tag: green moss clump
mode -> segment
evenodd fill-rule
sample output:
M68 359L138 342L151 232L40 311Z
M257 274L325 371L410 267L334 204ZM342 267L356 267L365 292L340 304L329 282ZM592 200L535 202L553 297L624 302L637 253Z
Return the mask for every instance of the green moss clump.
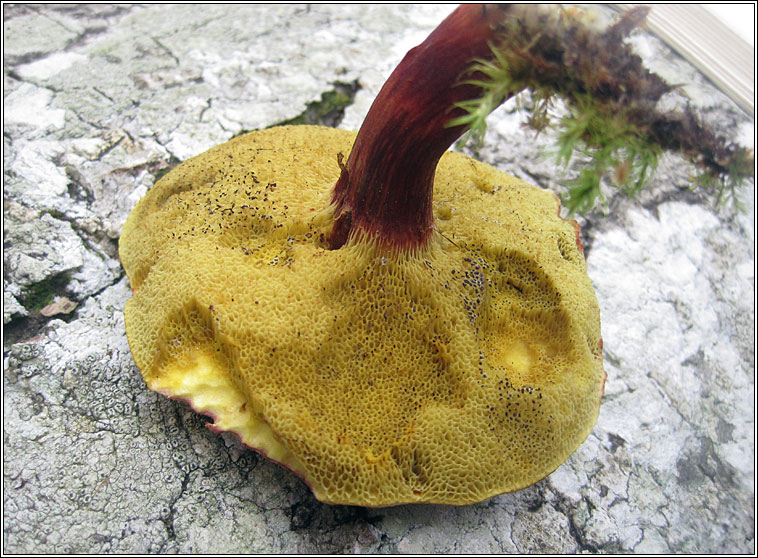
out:
M315 125L335 127L341 122L346 107L352 104L356 93L360 87L357 81L349 83L335 82L333 90L322 93L320 100L309 103L304 111L296 117L277 123L269 127L289 125Z
M689 105L682 111L662 111L658 109L660 98L679 89L647 69L625 40L636 27L642 24L649 8L639 7L624 13L618 21L601 31L583 23L581 12L575 9L554 9L530 6L515 8L518 17L510 17L503 25L498 40L493 40L490 59L474 61L460 83L478 86L481 91L479 97L454 104L458 114L449 121L448 126L468 126L472 139L481 141L486 127L485 117L498 105L523 91L531 91L535 107L526 124L538 132L551 127L557 137L557 159L567 166L575 153L581 153L590 158L576 177L568 181L569 191L562 201L570 213L588 213L603 198L601 184L605 179L631 197L638 194L649 180L662 153L666 151L681 153L696 166L698 173L695 185L715 193L717 203L730 199L736 203L741 185L754 177L754 157L752 152L717 134L700 120ZM559 100L566 110L555 111Z
M71 279L69 272L62 272L36 283L30 285L25 289L22 296L23 300L22 304L27 311L36 313L46 306L52 303L55 296L61 294Z

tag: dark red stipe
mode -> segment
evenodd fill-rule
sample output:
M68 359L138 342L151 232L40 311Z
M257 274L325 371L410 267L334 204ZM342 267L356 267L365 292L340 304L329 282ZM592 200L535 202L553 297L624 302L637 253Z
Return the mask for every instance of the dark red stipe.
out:
M432 193L435 170L440 157L466 130L465 126L445 127L451 119L461 115L464 111L453 107L458 102L479 97L483 94L478 86L460 83L475 59L489 59L493 57L490 47L505 17L508 6L470 4L459 7L434 30L423 43L409 51L385 83L371 107L361 127L347 162L339 161L342 171L333 191L336 219L330 238L330 248L335 249L343 246L352 232L363 231L387 248L411 249L425 244L433 231Z

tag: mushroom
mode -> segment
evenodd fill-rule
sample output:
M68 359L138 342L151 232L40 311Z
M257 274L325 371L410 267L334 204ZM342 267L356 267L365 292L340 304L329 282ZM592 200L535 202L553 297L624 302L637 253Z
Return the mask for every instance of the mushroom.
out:
M236 433L243 443L301 476L319 500L329 503L381 506L418 502L464 505L531 485L557 469L586 438L596 422L605 380L598 304L587 272L576 222L561 218L558 197L459 153L445 151L467 128L449 122L463 113L455 104L482 94L475 80L461 80L472 60L491 57L490 40L511 8L464 5L452 13L421 45L410 51L383 87L358 133L312 126L279 127L245 134L184 162L157 182L126 219L120 242L120 256L135 294L125 306L126 331L134 359L149 387L215 419L210 429Z

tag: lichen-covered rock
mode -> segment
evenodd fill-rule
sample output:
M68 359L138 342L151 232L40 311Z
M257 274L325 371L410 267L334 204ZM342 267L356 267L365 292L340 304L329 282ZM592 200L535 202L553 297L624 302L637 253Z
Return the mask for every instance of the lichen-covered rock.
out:
M5 327L3 363L3 551L7 553L288 552L629 552L754 553L754 395L755 305L753 189L742 192L747 211L714 210L710 199L690 190L692 170L673 157L664 159L651 187L637 202L609 196L609 208L581 218L589 274L599 294L608 381L598 423L584 444L553 475L527 489L463 508L427 505L371 509L320 504L297 477L244 447L234 436L213 434L189 407L148 390L130 356L121 312L132 291L119 270L115 239L129 211L166 169L247 129L261 128L296 116L341 80L362 85L340 126L356 130L388 72L454 7L427 5L39 5L5 4L4 13L4 224L6 235L19 224L49 213L51 229L66 235L74 252L42 261L47 270L81 255L82 247L107 265L87 271L89 284L100 286L76 299L66 285L87 266L73 267L59 295L80 303L72 314L38 321L33 309L13 314ZM564 172L545 157L553 139L546 133L536 138L520 133L515 102L494 113L480 158L522 179L560 192ZM691 101L727 130L751 130L752 121L654 37L642 31L634 38L676 84L697 78ZM22 304L20 280L6 267L3 290Z

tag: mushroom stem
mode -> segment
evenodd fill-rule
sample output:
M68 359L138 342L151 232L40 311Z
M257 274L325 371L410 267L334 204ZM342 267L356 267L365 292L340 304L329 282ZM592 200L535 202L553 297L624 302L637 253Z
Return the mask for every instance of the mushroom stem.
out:
M346 164L338 157L342 171L332 193L336 219L329 242L332 249L342 247L353 232L361 230L390 248L410 249L424 245L430 236L433 228L432 194L435 171L438 161L451 144L467 130L466 125L448 126L448 122L464 113L455 104L481 96L482 88L462 81L474 59L492 59L491 44L508 9L507 5L472 5L460 6L438 26L420 45L409 51L381 89L361 127Z

